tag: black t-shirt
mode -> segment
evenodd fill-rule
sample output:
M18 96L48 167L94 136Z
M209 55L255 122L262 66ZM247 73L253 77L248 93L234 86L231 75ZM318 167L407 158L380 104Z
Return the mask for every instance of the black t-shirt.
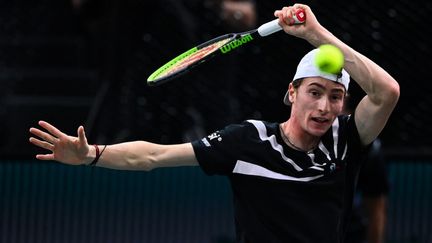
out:
M295 150L285 144L282 139L279 128L279 124L255 120L249 120L240 124L230 125L202 139L193 142L193 147L200 166L209 175L217 174L228 176L233 192L237 242L312 242L333 243L342 242L347 220L348 213L351 208L355 183L359 168L361 159L365 149L361 144L354 120L347 116L342 116L337 118L331 127L322 138L317 148L308 153Z

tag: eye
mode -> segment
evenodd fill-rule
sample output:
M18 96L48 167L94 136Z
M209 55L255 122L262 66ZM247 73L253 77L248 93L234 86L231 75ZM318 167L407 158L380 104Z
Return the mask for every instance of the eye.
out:
M341 100L342 98L342 96L340 95L334 95L333 94L332 99L337 100Z
M309 92L312 96L317 97L319 97L321 94L322 93L317 90L310 90Z
M343 96L341 95L333 95L332 94L331 99L336 102L341 101L343 100Z

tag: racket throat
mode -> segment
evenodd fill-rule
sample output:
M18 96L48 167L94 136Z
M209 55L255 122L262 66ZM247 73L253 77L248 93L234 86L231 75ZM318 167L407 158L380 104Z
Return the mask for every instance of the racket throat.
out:
M224 54L225 54L239 47L244 44L246 44L250 42L254 39L252 35L251 34L247 34L245 35L240 35L236 36L233 40L226 44L221 47L220 46L220 51Z

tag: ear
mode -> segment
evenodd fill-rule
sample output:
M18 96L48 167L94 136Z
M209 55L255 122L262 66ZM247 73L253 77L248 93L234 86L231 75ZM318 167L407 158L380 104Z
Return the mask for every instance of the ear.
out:
M293 83L290 83L288 88L289 98L290 103L294 103L295 97L296 99L296 90L292 84Z

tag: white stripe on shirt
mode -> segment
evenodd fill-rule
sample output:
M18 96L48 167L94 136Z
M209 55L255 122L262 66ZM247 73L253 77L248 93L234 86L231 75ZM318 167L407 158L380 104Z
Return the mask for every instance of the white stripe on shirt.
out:
M233 173L241 174L246 175L258 176L268 178L280 180L299 181L306 182L314 180L323 176L323 174L317 175L318 176L305 177L301 177L299 178L281 174L270 170L261 166L251 163L244 161L238 160L234 168Z
M270 138L267 134L267 131L265 126L261 121L251 120L246 120L249 122L254 125L258 132L259 136L262 141L269 141L271 145L274 150L279 152L283 160L284 160L290 164L298 171L303 171L303 169L294 162L294 161L284 155L283 151L283 147L278 143L277 143L275 135L270 136Z

